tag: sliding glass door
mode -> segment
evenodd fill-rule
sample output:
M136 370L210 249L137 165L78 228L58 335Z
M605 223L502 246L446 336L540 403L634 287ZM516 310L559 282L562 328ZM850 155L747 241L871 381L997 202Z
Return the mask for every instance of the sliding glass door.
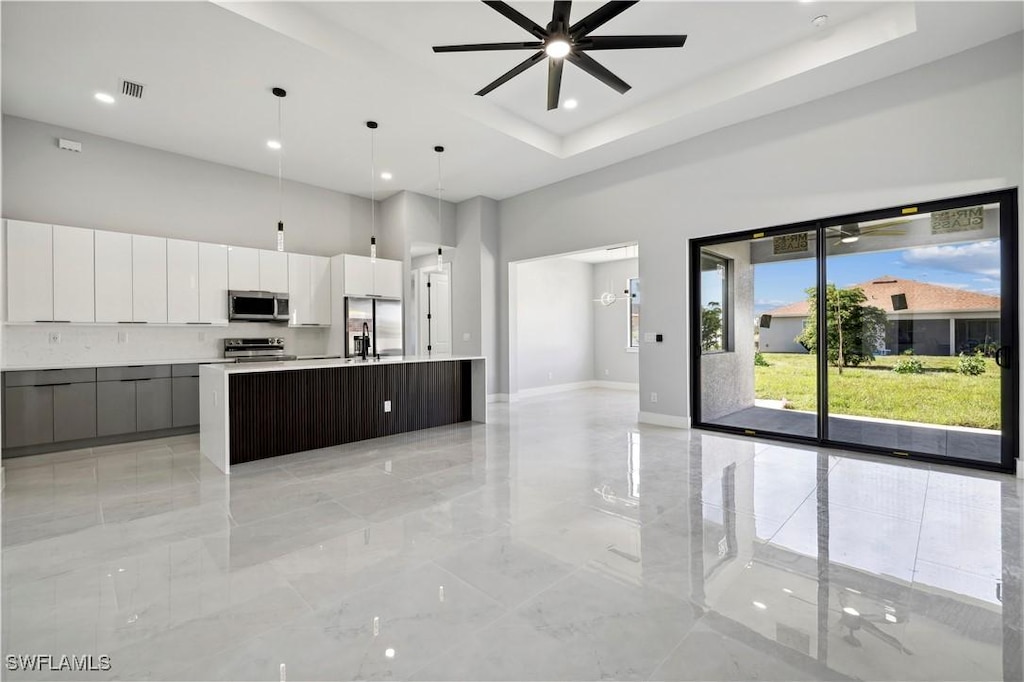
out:
M693 241L691 256L691 300L694 424L709 428L822 443L895 455L1010 470L1016 453L1018 388L1015 352L1017 329L1017 224L1015 190L826 219L788 227Z

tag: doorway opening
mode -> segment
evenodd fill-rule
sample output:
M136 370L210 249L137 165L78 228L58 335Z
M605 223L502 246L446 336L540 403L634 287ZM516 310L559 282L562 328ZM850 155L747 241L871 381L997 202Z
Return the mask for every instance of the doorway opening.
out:
M842 447L1012 471L1017 441L1018 372L1014 359L1018 319L1017 290L1016 189L839 217L691 242L691 318L693 327L694 421L697 426L765 436L835 444Z
M519 398L582 388L607 388L639 391L639 346L642 311L642 288L639 276L639 252L637 243L626 243L510 264L510 323L509 327L510 391Z

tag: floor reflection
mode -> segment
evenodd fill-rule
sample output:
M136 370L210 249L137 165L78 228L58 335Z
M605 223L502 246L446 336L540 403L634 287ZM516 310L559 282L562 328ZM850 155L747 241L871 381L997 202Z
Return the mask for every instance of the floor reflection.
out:
M776 680L1022 680L1021 482L1011 478L769 443L711 433L636 425L634 394L596 390L492 406L489 423L436 429L242 465L229 478L207 465L190 437L9 463L3 499L3 653L109 653L114 668L96 679L279 680L283 664L290 679L577 680L607 679ZM65 679L67 673L8 672L7 679Z

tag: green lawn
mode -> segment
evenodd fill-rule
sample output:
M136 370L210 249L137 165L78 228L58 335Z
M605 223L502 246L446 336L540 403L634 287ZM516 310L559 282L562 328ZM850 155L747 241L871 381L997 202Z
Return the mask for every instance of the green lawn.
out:
M958 358L919 356L926 371L922 374L898 374L890 370L898 357L886 356L856 368L845 368L841 376L833 366L829 371L830 413L999 430L1000 426L1000 372L993 359L986 359L986 372L979 376L964 376L956 372ZM816 411L815 356L802 354L779 354L765 353L763 357L770 363L769 367L755 367L756 398L779 400L785 398L792 409Z

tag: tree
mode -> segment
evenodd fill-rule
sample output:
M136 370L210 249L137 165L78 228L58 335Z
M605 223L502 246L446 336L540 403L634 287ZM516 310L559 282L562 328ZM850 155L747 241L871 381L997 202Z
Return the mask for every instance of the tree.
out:
M826 290L825 300L828 336L827 343L829 364L839 368L840 374L845 366L858 366L861 362L874 360L873 351L880 346L885 333L886 315L881 308L864 304L868 299L861 288L840 289L829 283ZM817 353L817 289L813 287L806 290L808 294L809 310L802 333L795 339L812 353Z
M722 330L722 311L720 303L712 301L702 308L701 317L701 347L703 351L720 350L723 348Z

